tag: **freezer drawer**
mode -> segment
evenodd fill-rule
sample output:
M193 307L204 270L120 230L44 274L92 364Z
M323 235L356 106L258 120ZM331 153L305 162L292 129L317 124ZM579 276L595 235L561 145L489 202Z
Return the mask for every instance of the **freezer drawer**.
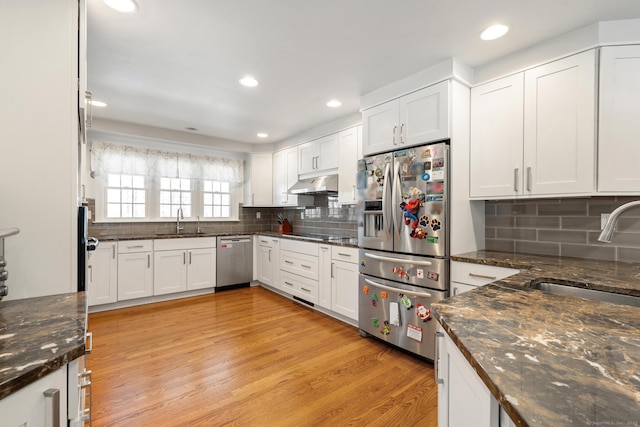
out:
M359 280L359 328L361 332L399 347L433 361L435 354L435 344L434 340L437 324L430 311L432 303L445 299L448 292L416 287L360 274Z

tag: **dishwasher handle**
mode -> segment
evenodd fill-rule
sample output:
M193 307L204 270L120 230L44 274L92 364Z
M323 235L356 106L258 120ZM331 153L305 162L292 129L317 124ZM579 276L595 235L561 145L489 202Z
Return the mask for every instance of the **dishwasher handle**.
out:
M252 239L248 238L238 238L236 239L222 239L220 240L220 244L224 244L243 243L250 243Z

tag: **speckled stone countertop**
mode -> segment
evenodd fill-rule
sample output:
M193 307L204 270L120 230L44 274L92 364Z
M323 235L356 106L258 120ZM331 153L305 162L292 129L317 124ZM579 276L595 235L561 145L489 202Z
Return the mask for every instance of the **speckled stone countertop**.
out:
M436 317L497 400L517 425L564 426L640 425L640 308L586 300L568 296L552 294L525 287L528 283L544 278L580 287L637 295L640 288L640 265L600 261L483 251L453 256L454 260L522 269L520 274L433 304Z
M357 238L349 237L329 236L319 237L314 235L296 234L282 234L274 232L253 232L251 233L209 233L163 234L146 235L132 236L121 236L113 235L95 236L101 241L147 240L177 238L190 238L213 237L233 236L244 235L258 235L292 239L340 246L357 248Z
M84 292L73 293L0 302L0 399L4 398L85 354L86 297Z

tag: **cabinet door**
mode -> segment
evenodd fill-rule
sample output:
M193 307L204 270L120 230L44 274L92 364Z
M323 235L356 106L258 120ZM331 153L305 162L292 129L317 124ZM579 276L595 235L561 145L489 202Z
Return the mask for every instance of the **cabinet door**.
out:
M327 136L313 142L318 146L318 159L316 160L317 170L320 171L324 171L338 168L339 155L338 151L339 141L339 134L335 133Z
M514 196L522 193L523 125L524 104L523 72L476 87L471 90L470 168L470 197Z
M596 69L595 50L588 51L525 71L524 162L524 194L536 195L588 193L595 191L595 109Z
M280 151L273 154L273 201L274 205L279 206L286 204L287 200L287 160L285 151Z
M397 148L399 142L398 138L399 100L394 100L366 110L362 111L363 127L363 155L368 155L393 150Z
M153 256L151 252L142 252L138 253L118 254L118 300L126 300L143 297L147 297L153 295Z
M332 264L332 310L356 321L358 320L358 265L341 261L334 260Z
M299 152L298 173L302 174L314 172L318 169L317 164L317 160L319 156L319 146L315 144L315 140L301 145L298 150Z
M67 426L67 366L61 368L30 384L5 398L0 401L0 411L2 418L0 425L9 427L42 426L58 425ZM51 403L43 393L48 390L59 390L58 420L53 420L53 414L51 410Z
M116 242L101 242L95 251L88 252L88 304L92 306L100 304L113 303L117 302L118 295Z
M602 48L600 58L600 95L598 161L598 192L632 192L636 194L640 193L640 169L637 164L640 157L640 90L640 46L613 46Z
M356 193L357 155L357 147L361 140L361 125L353 128L340 132L338 136L338 172L339 176L338 185L338 202L341 204L356 204Z
M187 250L172 250L170 251L158 251L154 252L154 295L160 295L184 291L186 290L187 260Z
M191 249L187 251L187 290L191 290L209 288L215 287L216 277L216 248L202 248L200 249Z
M399 137L400 145L409 146L449 138L449 82L445 81L399 98L399 116L400 120Z
M488 389L446 333L444 333L444 337L439 338L438 359L438 365L437 376L443 380L444 384L440 384L438 391L439 425L454 427L476 426L481 427L499 427L499 405Z
M274 286L273 273L274 266L274 262L273 251L270 245L266 244L260 244L258 247L258 280L265 285Z
M246 183L245 200L245 206L269 206L273 204L273 157L271 153L251 153L250 175Z
M318 305L324 308L331 310L332 308L332 279L331 275L332 271L331 247L327 245L319 245L319 267L318 290Z

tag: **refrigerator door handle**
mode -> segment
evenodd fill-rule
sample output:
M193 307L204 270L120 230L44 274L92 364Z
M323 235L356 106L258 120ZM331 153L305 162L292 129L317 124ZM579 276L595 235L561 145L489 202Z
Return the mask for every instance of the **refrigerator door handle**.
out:
M431 298L432 294L425 292L419 292L411 291L399 288L390 287L376 282L369 279L363 279L367 284L381 288L392 292L396 292L417 297Z
M428 261L414 260L410 260L385 256L377 255L365 252L365 257L381 261L392 262L398 262L408 264L426 266L432 266L433 264L432 262Z
M393 216L393 211L390 202L393 203L394 202L390 199L392 192L392 188L389 184L391 180L390 175L390 165L391 164L387 163L384 174L384 181L385 185L383 191L382 201L383 211L383 227L385 231L385 236L387 241L391 241L392 238L391 235L393 227L393 223L395 223L395 218L391 220Z
M398 197L401 197L401 192L400 175L398 170L394 175L392 198L391 206L389 207L392 211L394 234L398 242L401 240L400 232L401 224L398 224L398 209L399 203ZM399 218L402 219L402 217Z

